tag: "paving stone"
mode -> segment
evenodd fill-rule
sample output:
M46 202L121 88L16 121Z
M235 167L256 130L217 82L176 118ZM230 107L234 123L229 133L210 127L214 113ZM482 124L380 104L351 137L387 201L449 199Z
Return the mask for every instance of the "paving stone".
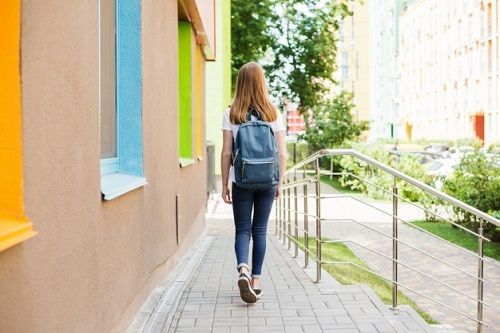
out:
M177 305L164 314L173 316L173 320L164 326L163 332L246 332L298 332L302 333L329 332L396 332L391 322L398 322L398 318L391 313L375 296L359 286L342 286L337 283L322 282L317 284L312 281L298 262L273 238L269 238L261 286L264 291L263 298L254 304L246 304L241 300L236 282L237 276L234 252L234 241L230 236L214 237L191 278L186 278L185 285ZM410 316L402 310L405 315L401 317L409 331L423 328ZM154 308L154 304L148 303L148 309Z

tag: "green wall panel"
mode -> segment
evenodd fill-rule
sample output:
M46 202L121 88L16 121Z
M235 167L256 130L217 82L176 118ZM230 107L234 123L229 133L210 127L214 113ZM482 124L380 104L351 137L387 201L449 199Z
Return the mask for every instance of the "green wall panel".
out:
M191 53L192 37L191 26L189 22L179 21L178 24L178 65L179 63L178 74L179 104L179 153L181 158L193 158L192 145L192 68L191 64L192 60Z

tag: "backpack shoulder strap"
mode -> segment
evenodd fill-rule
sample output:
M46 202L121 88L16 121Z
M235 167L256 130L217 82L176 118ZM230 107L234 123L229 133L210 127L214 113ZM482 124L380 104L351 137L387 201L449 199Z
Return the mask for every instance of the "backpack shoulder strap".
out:
M250 106L248 111L247 114L247 121L250 121L252 115L254 116L260 121L262 120L260 112L256 109L254 107Z

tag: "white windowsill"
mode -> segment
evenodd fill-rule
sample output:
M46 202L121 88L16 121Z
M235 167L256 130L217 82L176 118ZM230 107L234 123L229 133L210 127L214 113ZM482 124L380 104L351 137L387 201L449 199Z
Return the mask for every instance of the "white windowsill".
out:
M146 178L144 177L134 176L117 172L111 173L101 176L101 191L104 200L111 200L115 198L147 184Z
M186 167L195 163L195 159L189 158L179 158L180 167L182 168Z

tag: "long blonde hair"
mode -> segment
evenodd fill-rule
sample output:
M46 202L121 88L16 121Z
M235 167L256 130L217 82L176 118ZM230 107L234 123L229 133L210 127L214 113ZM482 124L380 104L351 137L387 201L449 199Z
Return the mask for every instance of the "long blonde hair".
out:
M236 83L236 89L235 94L230 111L230 121L234 124L240 124L246 122L248 112L250 107L258 111L263 121L268 122L273 122L277 117L277 110L276 108L269 98L263 69L260 65L254 62L249 62L241 67L239 71Z

